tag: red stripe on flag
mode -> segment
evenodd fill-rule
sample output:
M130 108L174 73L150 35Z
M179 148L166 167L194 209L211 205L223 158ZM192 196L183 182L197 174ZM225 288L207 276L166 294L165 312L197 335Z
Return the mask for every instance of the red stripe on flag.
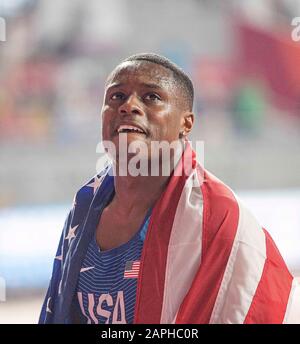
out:
M202 245L202 261L191 287L184 300L180 308L177 316L176 323L195 323L204 324L209 322L230 254L238 226L239 212L238 204L231 190L215 177L206 171L204 172L204 182L201 187L203 198L203 222Z
M283 322L290 292L293 278L288 269L276 246L268 232L264 230L266 238L266 252L267 256L262 275L244 323L249 324L275 324Z
M161 312L163 301L166 265L169 241L175 215L177 206L187 178L192 171L190 170L180 176L180 173L174 173L171 177L166 189L154 207L145 240L142 255L139 278L138 280L135 312L134 323L160 323ZM176 167L176 172L183 170L183 156ZM189 143L184 154L191 154L195 159L195 155L192 151Z

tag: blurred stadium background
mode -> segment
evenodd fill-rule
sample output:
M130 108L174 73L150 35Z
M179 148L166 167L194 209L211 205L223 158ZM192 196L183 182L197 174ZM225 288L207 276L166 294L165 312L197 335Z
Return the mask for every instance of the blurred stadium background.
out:
M85 0L0 0L0 15L6 22L6 41L0 42L0 297L0 323L27 323L36 322L51 271L51 266L64 220L76 189L95 173L97 159L96 146L100 139L101 126L100 113L104 82L107 75L121 59L138 52L156 52L171 58L191 75L196 88L195 111L197 116L192 139L205 140L205 166L234 189L272 235L292 272L300 276L300 42L292 40L292 19L300 15L300 0L230 0L226 1L204 0L175 1L169 0Z

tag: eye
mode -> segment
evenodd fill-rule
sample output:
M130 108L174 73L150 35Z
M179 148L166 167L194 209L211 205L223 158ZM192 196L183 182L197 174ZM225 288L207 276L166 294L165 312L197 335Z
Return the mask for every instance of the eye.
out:
M110 97L111 100L122 100L126 98L124 97L126 97L124 93L120 92L117 92L113 93Z
M144 99L146 100L155 102L156 101L160 101L161 99L161 98L158 94L154 93L149 93L145 95Z

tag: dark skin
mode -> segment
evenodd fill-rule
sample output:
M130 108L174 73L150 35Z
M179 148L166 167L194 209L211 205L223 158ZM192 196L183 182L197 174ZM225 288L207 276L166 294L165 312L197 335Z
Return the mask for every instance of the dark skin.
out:
M150 151L151 141L166 141L170 143L178 139L181 133L186 137L193 127L194 116L187 105L181 89L174 80L172 71L160 65L145 61L133 61L123 63L117 67L107 80L102 111L103 128L102 133L103 140L111 141L118 147L119 135L116 130L120 124L127 124L132 123L138 125L144 129L145 133L127 133L128 143L139 140L145 142ZM166 187L169 177L161 175L157 176L121 176L117 174L114 178L115 194L113 199L103 212L96 231L96 238L101 250L108 250L118 246L130 240L140 227L148 209L154 205ZM114 166L118 166L118 150Z

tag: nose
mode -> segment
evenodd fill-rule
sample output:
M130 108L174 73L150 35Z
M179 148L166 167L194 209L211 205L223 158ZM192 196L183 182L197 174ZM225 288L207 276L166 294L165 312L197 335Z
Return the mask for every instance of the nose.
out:
M131 94L120 106L119 109L119 114L122 115L126 115L130 114L141 115L143 114L143 111L140 105L140 102L136 95Z

